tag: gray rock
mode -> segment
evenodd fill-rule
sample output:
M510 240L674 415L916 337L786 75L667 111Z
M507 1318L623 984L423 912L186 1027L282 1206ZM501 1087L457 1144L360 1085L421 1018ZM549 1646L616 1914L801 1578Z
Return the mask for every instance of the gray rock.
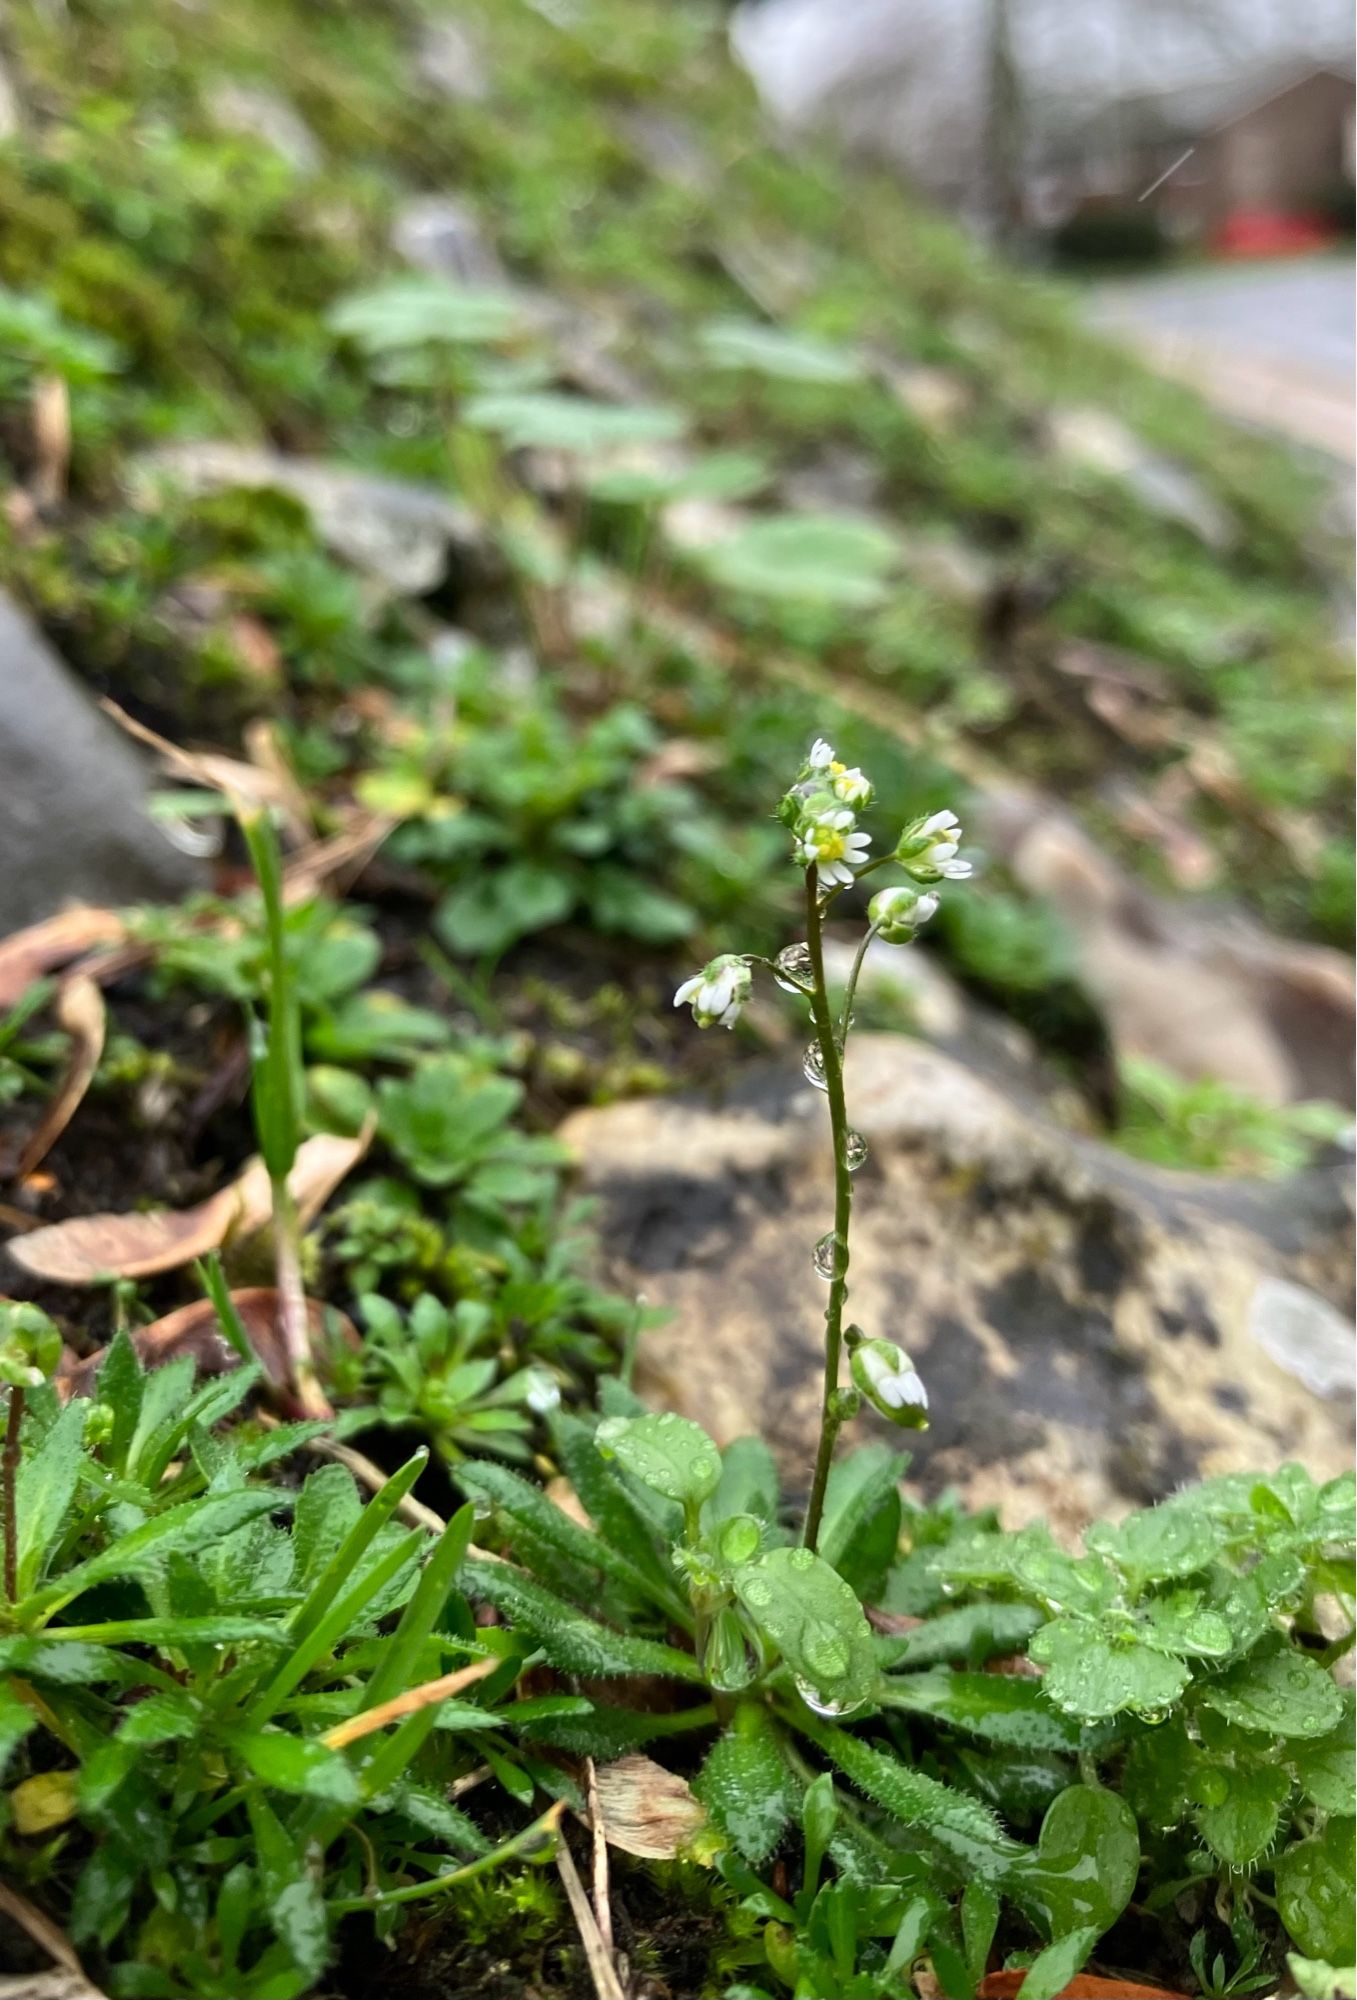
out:
M300 114L279 93L224 78L212 85L206 98L212 119L223 129L244 137L256 139L268 146L300 174L313 175L321 169L323 158L320 146Z
M482 102L488 94L489 84L483 60L472 37L462 24L452 19L444 18L427 24L422 33L416 56L416 67L419 78L430 90L454 103Z
M332 461L290 458L266 449L221 442L191 442L164 447L135 461L130 471L133 489L149 500L162 482L195 495L230 488L273 488L290 494L307 510L320 537L334 554L399 596L422 596L437 587L447 574L452 552L463 562L483 559L486 545L475 516L435 487L379 476Z
M712 190L717 178L713 162L692 127L679 117L647 104L622 109L616 117L617 128L648 168L662 180L699 192Z
M71 902L118 904L182 895L199 880L195 868L145 811L146 771L128 739L98 711L88 694L24 613L0 592L0 856L0 935L36 922Z
M1257 1287L1250 1305L1249 1331L1266 1353L1317 1396L1341 1398L1350 1403L1357 1389L1357 1328L1350 1317L1339 1312L1328 1300L1313 1291L1282 1278L1264 1278Z
M982 800L974 828L981 843L1003 858L1021 885L1056 909L1074 937L1080 977L1104 1012L1118 1053L1148 1057L1189 1079L1215 1077L1273 1105L1317 1096L1351 1104L1357 997L1351 964L1341 953L1321 947L1272 937L1241 917L1213 917L1197 902L1175 903L1151 896L1117 867L1064 811L1038 794L1013 790Z
M468 285L504 286L508 281L502 262L470 205L453 195L441 194L412 198L399 207L392 227L391 244L396 253L417 270Z
M898 1339L919 1366L933 1402L933 1427L915 1443L915 1475L928 1493L956 1481L974 1504L997 1504L1014 1524L1042 1513L1064 1527L1160 1497L1191 1476L1300 1459L1325 1476L1351 1462L1351 1410L1315 1394L1272 1358L1250 1329L1251 1304L1262 1279L1281 1277L1349 1303L1351 1204L1337 1171L1267 1186L1160 1172L1067 1132L940 1052L901 1036L859 1032L849 1049L849 1113L872 1149L855 1183L850 1315L870 1333ZM811 1271L811 1247L828 1225L832 1204L824 1099L778 1065L745 1073L722 1106L692 1099L634 1101L575 1114L563 1127L587 1192L600 1198L606 1279L673 1315L641 1345L644 1392L704 1422L722 1442L756 1428L768 1434L791 1484L804 1492L818 1420L824 1285Z

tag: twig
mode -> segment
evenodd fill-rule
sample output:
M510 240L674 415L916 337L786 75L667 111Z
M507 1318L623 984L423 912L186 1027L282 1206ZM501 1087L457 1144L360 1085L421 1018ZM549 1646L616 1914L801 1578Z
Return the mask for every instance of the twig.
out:
M586 1799L593 1844L592 1859L592 1880L594 1909L602 1943L611 1958L614 1946L610 1899L609 1866L605 1827L599 1796L596 1765L593 1757L585 1757Z
M75 1976L83 1978L84 1972L76 1952L62 1931L27 1899L8 1883L0 1879L0 1909L23 1929L31 1939L45 1951L56 1965Z
M0 1486L3 1492L4 1527L3 1573L6 1602L12 1606L17 1600L18 1591L17 1560L18 1528L16 1502L17 1477L20 1455L20 1432L25 1406L25 1390L16 1384L10 1387L3 1453L0 1457Z
M580 1936L597 2000L626 2000L610 1954L605 1947L598 1925L566 1842L563 1838L557 1847L555 1860Z
M330 1749L339 1749L425 1708L453 1697L466 1687L486 1677L503 1663L499 1657L491 1656L471 1663L439 1678L411 1689L371 1709L357 1713L323 1733L322 1740Z
M393 1890L331 1901L327 1907L336 1915L396 1906L438 1894L479 1876L520 1855L538 1850L545 1842L558 1837L560 1820L565 1810L565 1802L558 1800L534 1822L496 1848L455 1870L424 1882L408 1884ZM620 1992L609 2000L626 2000Z

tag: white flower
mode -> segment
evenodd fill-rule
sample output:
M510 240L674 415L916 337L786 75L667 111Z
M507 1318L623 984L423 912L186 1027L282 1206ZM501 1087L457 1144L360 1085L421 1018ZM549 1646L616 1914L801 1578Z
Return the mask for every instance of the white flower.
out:
M895 1423L913 1428L924 1428L927 1423L928 1396L925 1387L906 1354L895 1343L882 1340L866 1340L854 1347L850 1359L850 1374L855 1385L880 1413Z
M698 974L685 981L674 994L674 1005L691 1004L696 1024L703 1028L718 1024L732 1028L748 1000L752 986L752 975L745 959L732 955L723 955L714 959Z
M960 880L969 878L973 872L972 863L957 858L963 830L955 814L944 808L906 827L897 846L896 857L916 879L922 882L932 882L944 879Z
M858 767L846 768L836 762L831 768L831 785L835 796L847 806L857 809L865 808L871 801L873 790L871 782Z
M834 761L834 751L832 746L825 738L817 738L812 745L807 760L807 764L811 770L819 771L828 769Z
M800 828L796 857L804 866L816 865L819 885L823 888L839 886L853 881L853 870L865 861L870 844L870 836L855 829L855 817L851 809L841 808L819 814Z
M878 891L869 904L869 919L884 941L892 943L908 942L918 928L936 912L939 900L935 894L922 894L905 884Z

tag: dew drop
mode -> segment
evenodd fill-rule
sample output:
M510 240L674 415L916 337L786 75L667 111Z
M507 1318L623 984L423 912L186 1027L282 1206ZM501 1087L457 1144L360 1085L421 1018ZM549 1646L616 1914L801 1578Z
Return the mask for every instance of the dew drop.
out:
M801 1547L794 1550L789 1557L789 1566L794 1570L805 1573L813 1569L815 1562L814 1554L807 1548Z
M747 1603L756 1608L765 1608L773 1601L773 1586L765 1579L756 1577L744 1583L743 1594Z
M857 1172L866 1161L869 1153L868 1143L858 1131L850 1131L845 1135L844 1160L849 1172Z
M789 946L779 953L775 961L775 982L786 991L796 992L813 982L813 968L809 947L804 943L798 943Z
M811 1623L802 1633L802 1650L808 1663L817 1674L828 1680L840 1679L846 1672L849 1662L848 1648L840 1635L827 1625Z
M825 1696L823 1692L799 1676L795 1676L794 1680L798 1692L808 1708L814 1713L825 1718L841 1718L862 1704L834 1700Z
M818 1043L809 1044L804 1054L802 1061L803 1072L808 1082L814 1087L823 1091L827 1091L823 1053Z
M838 1276L841 1269L841 1252L839 1240L831 1230L817 1242L813 1254L813 1265L818 1276L827 1281L832 1281Z
M722 1527L720 1534L720 1551L725 1560L732 1563L743 1563L752 1559L757 1552L762 1539L762 1530L757 1520L751 1515L737 1515Z

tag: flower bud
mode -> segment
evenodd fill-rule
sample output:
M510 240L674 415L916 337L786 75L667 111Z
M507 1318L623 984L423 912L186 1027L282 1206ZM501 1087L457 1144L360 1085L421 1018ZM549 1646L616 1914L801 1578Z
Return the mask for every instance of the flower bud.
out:
M747 1002L752 988L752 974L746 961L741 956L726 954L713 959L702 972L685 981L674 995L674 1006L690 1003L698 1026L704 1028L718 1023L732 1029Z
M879 1339L861 1341L850 1355L850 1374L855 1385L879 1413L898 1426L913 1429L927 1428L928 1397L923 1384L908 1357L895 1343Z
M919 927L933 915L938 906L938 897L932 894L922 894L908 885L898 885L878 892L869 903L869 919L885 942L901 943L910 941Z
M956 815L948 810L941 810L911 823L903 832L895 850L895 857L918 882L931 883L946 879L967 879L973 872L971 863L957 858L962 829Z
M716 1613L710 1625L703 1653L702 1666L709 1685L717 1691L735 1693L749 1685L754 1672L742 1625L737 1613L728 1605Z

